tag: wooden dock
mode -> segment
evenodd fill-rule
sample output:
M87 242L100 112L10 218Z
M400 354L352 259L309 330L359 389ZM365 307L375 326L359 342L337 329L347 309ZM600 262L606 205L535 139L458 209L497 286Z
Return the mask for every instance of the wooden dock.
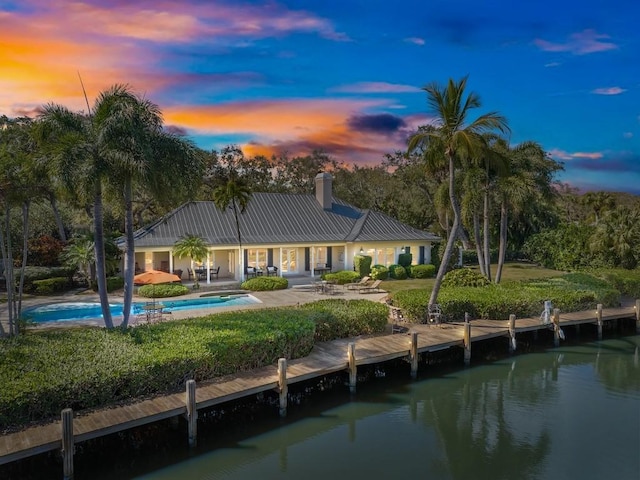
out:
M355 391L357 366L380 363L404 357L411 363L412 377L417 371L419 354L438 351L453 347L465 348L465 361L470 360L472 343L498 337L515 340L517 333L553 329L558 343L562 327L590 324L596 325L600 336L603 322L635 317L636 329L640 334L640 300L636 300L635 306L585 311L562 313L556 310L550 324L542 324L540 318L527 318L504 320L477 320L436 325L410 325L408 334L394 334L369 338L343 339L315 344L310 356L290 361L280 359L279 364L220 378L195 386L195 381L188 382L187 392L161 396L129 405L102 409L90 412L75 412L75 418L69 409L63 411L62 419L43 426L31 427L18 432L0 436L0 465L52 450L60 450L72 459L69 467L65 458L65 478L72 478L67 469L72 469L73 444L173 417L186 416L189 426L189 442L195 445L198 410L273 389L280 393L280 413L286 413L286 397L288 385L342 371L349 372L351 390ZM505 341L505 348L512 342Z

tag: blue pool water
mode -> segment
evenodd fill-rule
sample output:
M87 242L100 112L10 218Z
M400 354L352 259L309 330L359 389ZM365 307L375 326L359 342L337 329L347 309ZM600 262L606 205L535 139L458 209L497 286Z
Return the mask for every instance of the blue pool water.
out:
M23 310L23 315L27 320L38 323L73 321L81 320L98 319L102 318L102 314L100 304L96 302L61 302L33 307ZM213 296L201 298L174 300L161 299L155 301L165 306L164 311L171 312L197 309L249 305L261 302L251 295L234 295L232 296ZM113 317L122 316L123 312L123 303L114 303L109 305ZM148 303L133 303L131 314L135 315L142 312L142 307Z

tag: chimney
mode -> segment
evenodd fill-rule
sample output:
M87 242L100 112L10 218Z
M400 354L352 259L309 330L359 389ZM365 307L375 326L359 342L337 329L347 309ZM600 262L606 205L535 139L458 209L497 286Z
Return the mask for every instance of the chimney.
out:
M328 173L321 173L316 174L315 181L315 189L316 199L321 206L325 210L332 210L332 176Z

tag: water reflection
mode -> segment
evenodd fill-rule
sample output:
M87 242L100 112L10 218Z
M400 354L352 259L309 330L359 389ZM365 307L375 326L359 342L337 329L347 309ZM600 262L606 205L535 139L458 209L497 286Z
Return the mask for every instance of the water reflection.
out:
M189 459L139 478L150 479L268 478L315 479L355 477L372 479L411 476L433 479L485 479L607 478L615 471L617 478L639 478L640 374L638 363L639 336L559 349L544 353L524 355L487 365L435 376L426 372L423 381L399 384L387 378L373 385L362 385L353 401L331 408L303 407L279 427L208 452L205 445Z

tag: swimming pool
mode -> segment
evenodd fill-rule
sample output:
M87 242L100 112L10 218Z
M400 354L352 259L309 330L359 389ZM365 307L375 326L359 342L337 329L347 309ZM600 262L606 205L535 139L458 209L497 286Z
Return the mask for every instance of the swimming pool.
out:
M23 316L29 321L37 323L59 322L98 319L102 319L102 313L100 303L96 302L62 302L37 306L23 310ZM156 303L162 303L165 312L170 312L221 307L249 305L262 302L251 295L243 294L241 295L215 296L178 300L156 299ZM114 303L109 305L113 317L123 316L123 303ZM142 307L148 303L134 303L130 314L135 315L142 312Z

